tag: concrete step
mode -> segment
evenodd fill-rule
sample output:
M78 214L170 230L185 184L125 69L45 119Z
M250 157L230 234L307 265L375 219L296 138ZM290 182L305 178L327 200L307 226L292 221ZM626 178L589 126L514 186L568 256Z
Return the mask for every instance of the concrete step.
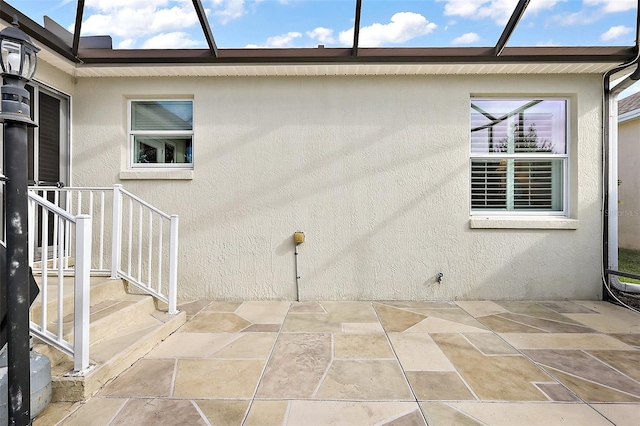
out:
M126 294L117 298L105 300L97 304L92 304L90 308L90 329L89 334L91 344L97 343L118 333L120 329L126 328L132 323L134 323L144 316L151 314L156 311L153 297L146 295L130 295ZM63 326L65 339L72 342L73 336L73 330L74 314L70 313L63 318L64 324Z
M91 277L91 304L96 305L106 300L113 299L126 295L126 284L120 279L115 280L108 277ZM56 277L47 277L47 317L49 321L57 317L58 311L58 301L59 289ZM74 277L64 277L62 286L63 298L62 308L64 313L68 313L73 312L74 301L73 296ZM31 320L36 323L40 324L42 316L42 301L44 289L43 284L44 278L41 276L35 276L35 280L40 288L40 292L33 304L31 308Z
M63 353L41 342L35 344L34 349L50 358L52 364L53 388L52 401L82 401L93 395L105 384L116 377L148 352L158 343L166 338L186 322L186 315L183 311L175 315L169 315L164 308L157 309L157 305L151 296L129 294L124 291L125 287L120 280L96 280L95 286L92 279L91 289L90 342L89 354L92 367L81 374L73 374L73 360ZM67 336L72 337L73 314L71 313L64 318L64 329ZM55 318L50 311L48 318ZM66 308L64 312L73 312ZM51 328L57 327L52 323Z
M130 327L121 330L109 338L90 346L90 356L92 368L80 375L69 374L73 368L73 360L67 356L52 367L52 402L85 400L93 395L106 384L118 376L146 354L155 346L171 334L186 322L186 315L183 311L175 315L171 315L164 313L156 313L142 318Z

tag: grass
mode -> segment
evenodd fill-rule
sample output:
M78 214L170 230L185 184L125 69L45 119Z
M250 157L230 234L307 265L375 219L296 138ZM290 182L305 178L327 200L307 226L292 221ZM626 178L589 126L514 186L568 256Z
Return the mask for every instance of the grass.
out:
M623 248L619 248L618 253L618 270L623 272L627 272L640 275L640 250L627 249ZM629 278L623 277L619 277L620 281L629 283L633 283L640 284L640 280Z

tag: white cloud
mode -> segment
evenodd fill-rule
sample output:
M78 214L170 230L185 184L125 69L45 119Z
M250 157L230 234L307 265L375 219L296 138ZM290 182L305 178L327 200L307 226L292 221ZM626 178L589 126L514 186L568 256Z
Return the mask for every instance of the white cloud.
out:
M619 38L624 35L632 32L633 30L632 28L624 26L613 26L608 30L600 36L600 40L607 41L613 40Z
M538 47L551 47L558 46L560 45L552 40L548 40L550 41L542 42L537 42L536 45Z
M293 41L297 38L302 37L302 34L299 32L288 32L288 33L276 36L270 37L267 40L267 46L270 47L280 48L283 47L293 47Z
M563 14L557 15L551 18L551 22L555 25L565 26L578 25L587 25L597 21L597 20L601 18L600 14L588 13L584 11L574 12L575 13Z
M171 32L169 33L163 33L150 38L143 43L142 48L145 49L159 49L178 48L176 49L185 48L192 48L201 44L197 41L190 39L188 34L184 32Z
M167 29L191 27L199 22L197 15L194 11L177 7L174 7L170 9L160 9L154 15L150 30L155 31L162 31Z
M452 41L452 44L468 44L476 42L480 40L479 34L471 32L470 33L466 33L456 38Z
M635 8L637 4L637 0L584 0L584 4L588 6L602 6L602 11L606 13L610 13L621 12L631 10Z
M323 43L334 43L335 41L333 34L333 29L322 27L318 27L313 30L306 32L307 36L312 39L317 40Z
M212 0L212 3L215 10L214 10L213 14L219 18L222 24L224 24L232 20L237 19L241 17L246 13L245 4L244 0Z
M264 48L280 48L293 47L294 41L296 39L302 37L302 33L298 32L288 32L288 33L280 35L267 38L266 45L249 44L245 45L245 48L259 49Z
M536 0L529 3L528 7L526 9L525 13L531 13L535 14L543 10L549 10L554 8L556 4L566 1L567 0ZM515 4L514 7L515 10Z
M125 39L118 43L118 44L116 48L121 49L129 49L134 48L136 40L134 39Z
M517 4L518 0L443 0L446 1L444 16L459 16L465 18L478 20L485 19L492 19L499 25L503 25L507 23ZM537 0L531 2L527 8L525 13L536 13L542 10L553 8L560 0Z
M56 5L55 9L59 8L69 3L74 0L62 0Z
M552 25L570 26L571 25L586 25L591 24L601 19L605 14L610 13L622 12L635 9L637 0L583 0L583 6L582 10L576 12L560 14L552 17L550 21Z
M137 9L156 8L168 5L170 0L87 0L85 3L85 9L90 8L96 9L102 12L116 11L124 8Z
M393 15L390 23L386 24L375 23L369 26L361 28L359 34L359 46L368 46L373 47L391 43L402 43L421 36L429 34L437 28L437 25L429 21L423 16L419 14L411 12L400 12ZM339 39L342 44L349 45L353 44L353 28L339 33Z
M89 15L82 25L82 34L87 35L110 35L127 38L136 38L148 36L161 32L184 29L192 26L199 22L194 9L187 4L183 7L175 6L171 8L156 9L156 5L159 1L142 2L133 0L131 6ZM145 3L142 7L135 7L140 3Z

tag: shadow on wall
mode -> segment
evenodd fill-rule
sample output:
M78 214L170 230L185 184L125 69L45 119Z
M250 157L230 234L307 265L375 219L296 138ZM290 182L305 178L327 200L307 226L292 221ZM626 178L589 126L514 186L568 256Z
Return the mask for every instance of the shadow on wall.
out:
M454 297L461 300L528 300L597 299L601 298L601 237L596 231L590 240L579 234L580 230L481 230L475 241L475 263L486 266L486 271L494 271L485 278L479 277L479 282L463 283ZM474 277L473 273L466 273L467 277ZM585 242L591 242L590 246L585 246ZM486 247L497 247L488 251Z
M340 188L374 175L381 173L387 173L412 164L418 164L441 155L442 151L436 153L426 150L419 155L410 155L397 159L391 158L384 162L370 167L363 166L358 160L350 161L344 160L350 156L361 153L368 147L380 142L391 143L386 138L401 129L395 129L383 128L379 133L362 136L360 143L351 143L319 160L308 163L304 163L272 180L259 182L255 187L236 194L234 198L211 211L206 212L207 217L203 217L203 223L207 223L207 218L212 216L218 218L220 222L242 218L254 213L258 209L272 208L304 200L324 191L334 188ZM340 161L345 162L344 174L340 176L331 175L328 170L320 177L318 172ZM354 167L349 167L349 163L353 163ZM465 161L463 166L468 167Z
M425 226L435 228L433 223L429 224L429 211L433 212L435 208L447 208L447 200L435 200L431 197L435 191L456 178L459 174L468 172L468 163L464 162L455 168L449 169L449 173L442 175L438 181L428 183L428 188L415 195L411 200L396 210L381 221L368 227L366 233L348 243L345 247L340 249L327 260L316 267L308 275L317 283L322 283L323 288L332 289L338 295L347 290L338 283L330 283L324 276L326 272L331 270L350 256L368 252L370 247L374 244L372 240L379 234L400 222L405 216L421 206L423 207ZM406 241L406 250L410 252L421 251L424 255L414 257L435 258L434 253L425 253L426 250L442 250L439 242L435 243L422 241ZM375 260L365 255L362 259L357 259L355 263L360 263L356 270L365 270L378 267L388 267L392 265L383 265L387 259L383 259L377 266ZM367 292L374 283L367 281L365 277L355 274L355 288ZM439 241L447 241L452 244L458 241L454 236L448 235L443 231L434 230ZM438 211L434 215L441 220L443 216L442 211ZM435 265L422 265L429 270L434 270ZM423 286L434 282L429 278L426 282L421 282ZM371 299L373 295L363 295L366 299ZM412 236L417 238L420 233L414 233ZM412 222L405 225L411 227ZM345 297L354 296L344 294ZM402 276L402 271L397 272ZM409 274L404 274L409 278ZM407 289L402 290L406 293Z
M104 173L95 173L83 175L81 179L83 186L104 186L103 182L92 182L94 178L104 179L105 176L109 176L111 182L106 186L110 186L119 179L121 146L122 147L127 135L123 134L121 139L117 138L108 140L97 139L101 142L89 144L85 140L81 148L76 141L74 148L74 153L71 160L72 164L72 171L75 175L75 170L92 170L98 162L104 168L111 168L112 174L108 175ZM90 169L87 169L86 163L90 165ZM113 160L117 157L117 161ZM73 181L76 181L75 176Z
M256 185L250 189L244 190L214 209L213 214L223 222L227 220L241 218L257 209L269 207L276 207L284 204L301 201L329 188L342 186L349 182L360 179L369 174L375 174L381 170L382 166L369 170L365 169L366 173L346 167L345 173L349 177L337 177L333 175L328 179L322 179L318 172L338 162L345 162L350 155L362 153L367 147L379 143L400 129L381 128L376 131L360 136L358 142L349 142L342 147L318 159L310 159L300 158L298 163L287 169L271 169L268 174L276 177L268 180L256 181ZM384 167L392 167L395 165L389 164ZM420 159L412 158L412 162ZM265 132L256 132L262 134Z
M283 240L276 248L275 251L276 256L282 256L289 255L290 257L291 274L290 276L292 285L291 287L295 292L298 298L300 297L299 292L299 288L295 288L297 277L297 270L296 259L294 254L296 243L295 245L293 238L293 234ZM291 300L295 300L295 296L291 295Z
M384 96L371 91L371 78L364 81L327 78L309 88L306 79L298 79L296 84L269 80L268 91L264 89L265 81L238 86L241 91L252 91L252 97L235 96L223 115L230 121L219 125L214 135L225 135L226 128L233 130L260 125L219 145L212 143L202 157L197 158L198 186L204 179L200 179L204 170L222 178L210 180L211 190L219 196L219 204L195 220L205 224L214 216L219 223L241 219L254 214L257 210L273 208L299 201L331 188L337 188L371 175L430 158L455 144L444 145L433 132L422 132L424 144L417 149L404 132L413 126L430 127L420 112L425 106L413 95L402 103L402 125L392 118L398 116L398 105L391 102ZM239 190L225 197L214 186L226 182L238 185ZM397 84L390 80L392 86L397 87L399 93L416 90L409 83ZM403 152L393 148L407 146L410 155L397 159L393 159ZM274 94L291 99L274 106ZM446 133L449 140L456 135L454 129ZM256 163L254 157L263 155L262 163ZM251 117L273 117L268 119L255 120ZM309 105L309 98L313 98L313 106Z

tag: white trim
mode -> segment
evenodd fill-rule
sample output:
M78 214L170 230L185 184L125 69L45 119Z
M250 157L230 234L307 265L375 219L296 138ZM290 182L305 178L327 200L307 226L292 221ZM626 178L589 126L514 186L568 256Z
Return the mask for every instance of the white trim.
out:
M192 169L175 168L171 169L165 168L166 169L156 168L138 168L134 170L121 170L119 174L119 179L124 180L147 180L151 179L160 180L192 180L194 174Z
M471 134L469 134L469 216L497 216L514 217L518 216L525 217L568 217L570 213L570 188L569 181L570 177L571 147L570 127L571 117L571 98L564 96L535 96L537 95L511 97L502 94L494 96L477 96L471 95L469 100L470 105L475 101L529 101L536 100L549 101L560 100L565 102L564 111L564 122L565 154L515 153L507 148L507 152L493 153L472 153ZM544 160L562 160L562 201L561 210L554 211L546 210L509 209L509 197L507 197L507 209L473 209L472 204L471 173L473 160L508 159ZM561 131L560 125L553 122L553 133ZM472 129L470 120L468 129Z
M575 219L571 219L564 217L540 216L539 217L531 216L524 217L520 216L506 217L502 216L482 216L478 216L470 217L469 224L471 229L557 229L574 230L578 229L579 222Z
M603 195L602 205L603 223L604 227L604 215L608 215L608 262L607 269L618 270L619 266L618 262L619 240L618 203L610 200L618 200L618 169L619 165L618 156L619 140L618 136L620 123L640 116L640 109L633 110L618 116L619 98L621 92L632 85L633 81L628 76L611 88L609 100L609 117L604 117L605 125L609 127L608 188L603 188L608 194L608 205L604 204L605 200ZM610 275L610 284L617 290L634 293L640 293L640 284L621 282L618 276ZM603 281L605 276L603 270ZM606 164L602 163L605 168Z
M638 109L632 110L618 116L618 124L635 119L640 117L640 108Z
M72 172L72 115L73 111L72 98L70 94L38 80L33 80L28 83L34 90L34 96L31 100L31 112L36 122L40 121L39 101L41 92L52 98L57 99L60 103L60 127L59 132L60 144L58 148L60 160L59 168L58 172L59 176L59 180L63 182L65 186L71 186ZM33 168L34 180L39 180L39 158L40 154L39 149L40 129L37 125L34 129L34 150L33 154L34 160Z
M156 179L192 179L192 173L190 177L164 177L167 169L172 169L193 170L194 166L194 160L195 118L193 113L195 109L195 103L193 97L178 97L174 98L158 97L136 97L127 99L127 128L128 140L127 144L128 158L128 170L121 170L120 175L120 179L152 179L152 174L140 175L135 175L127 172L136 169L164 169L163 176ZM141 101L176 102L190 102L192 110L192 126L191 130L132 130L132 103ZM156 135L161 138L164 137L182 137L191 139L191 163L155 163L151 164L137 163L135 160L135 136L146 136Z
M65 124L67 128L66 130L67 142L66 152L61 151L60 154L66 153L65 161L67 161L66 168L67 176L61 177L64 182L65 186L73 186L73 105L73 96L69 93L56 88L37 79L33 79L29 84L33 85L37 85L42 88L60 98L66 98L68 102L67 120ZM34 103L32 99L32 105Z
M618 270L618 256L619 242L618 235L619 229L618 212L619 208L618 203L618 154L618 99L619 93L612 91L609 100L609 116L605 118L605 125L609 127L609 155L608 186L607 190L608 194L608 206L604 206L603 214L608 215L609 224L608 229L608 257L609 263L606 268Z
M618 61L609 63L454 63L325 63L311 64L299 63L277 64L142 64L91 65L83 64L74 68L75 78L114 77L134 77L138 78L153 77L247 77L262 76L266 77L321 76L381 76L468 75L554 75L585 74L600 75L619 65ZM60 68L57 64L51 64Z
M499 158L501 159L505 158L510 159L525 159L523 160L536 159L548 160L555 159L564 159L569 157L569 154L541 154L533 152L531 154L523 153L515 153L511 154L507 153L484 154L470 154L470 157L474 159L495 159Z

